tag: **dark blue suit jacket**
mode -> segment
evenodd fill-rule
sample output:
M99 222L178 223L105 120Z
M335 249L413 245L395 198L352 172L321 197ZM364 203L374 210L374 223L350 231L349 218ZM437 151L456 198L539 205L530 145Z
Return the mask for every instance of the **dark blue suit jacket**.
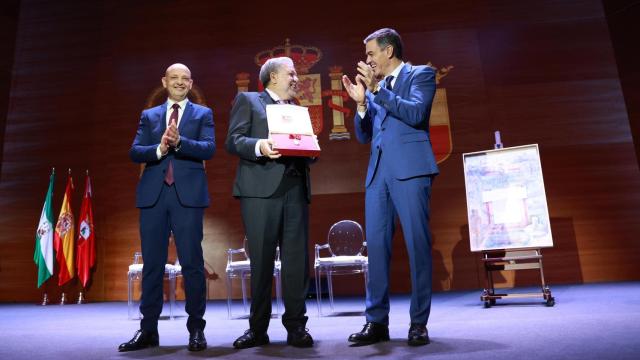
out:
M402 68L394 85L393 92L386 89L384 82L376 96L367 91L368 109L363 119L356 113L355 120L355 130L357 139L362 143L371 143L371 152L366 181L366 187L371 183L377 167L381 151L388 161L390 174L400 180L427 175L435 175L439 172L432 148L429 135L429 119L431 111L431 107L436 88L434 70L427 66L413 66L406 63Z
M167 155L158 160L156 151L166 127L166 119L167 103L143 111L135 138L129 153L130 157L135 163L146 163L144 170L137 187L136 196L136 206L140 208L153 206L157 200L163 185L166 170L171 159L174 171L175 186L181 205L191 207L209 207L209 194L203 161L211 158L215 151L215 135L212 110L188 101L179 124L178 129L180 136L180 147L178 151L170 150Z

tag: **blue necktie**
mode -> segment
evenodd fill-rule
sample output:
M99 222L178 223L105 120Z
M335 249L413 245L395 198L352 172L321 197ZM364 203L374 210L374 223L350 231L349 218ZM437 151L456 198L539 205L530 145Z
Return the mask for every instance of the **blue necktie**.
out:
M394 78L394 76L392 75L390 75L385 78L385 88L390 91L392 91L392 81Z

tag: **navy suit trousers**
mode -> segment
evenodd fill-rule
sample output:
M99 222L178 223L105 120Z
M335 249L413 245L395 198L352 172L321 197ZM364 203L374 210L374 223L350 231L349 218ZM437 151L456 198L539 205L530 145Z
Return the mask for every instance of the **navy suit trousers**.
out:
M384 154L380 154L377 168L371 183L366 189L365 206L366 235L369 264L369 279L367 284L366 313L366 321L389 325L389 273L396 214L399 218L402 228L410 262L412 288L410 310L411 323L426 324L430 313L432 288L432 274L431 237L429 229L429 220L430 214L429 203L431 192L432 177L428 175L399 180L390 175L388 162L394 160L386 158Z
M173 231L184 282L186 299L186 305L185 309L188 315L187 326L189 332L198 329L204 330L206 322L203 318L206 306L206 282L204 270L204 263L201 242L203 238L203 220L204 208L196 207L186 207L180 204L175 186L163 185L157 204L150 207L140 208L140 230L143 261L142 291L143 295L140 307L143 318L141 322L141 329L156 332L158 320L163 307L163 279L168 253L168 240L170 231Z

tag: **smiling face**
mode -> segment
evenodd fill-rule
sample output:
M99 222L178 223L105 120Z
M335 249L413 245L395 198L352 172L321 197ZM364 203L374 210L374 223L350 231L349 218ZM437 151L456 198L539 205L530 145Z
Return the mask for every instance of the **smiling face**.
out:
M395 68L392 61L393 57L393 47L390 45L386 45L382 49L374 38L366 43L366 63L371 66L372 69L376 78L382 78L390 74Z
M191 90L193 82L190 71L187 67L181 64L174 64L167 69L165 75L162 79L163 88L167 89L168 97L172 100L177 102L185 99L189 91Z
M293 65L294 64L284 63L278 67L277 71L270 74L270 80L268 88L273 91L283 100L288 100L295 97L298 89L298 80L297 73Z

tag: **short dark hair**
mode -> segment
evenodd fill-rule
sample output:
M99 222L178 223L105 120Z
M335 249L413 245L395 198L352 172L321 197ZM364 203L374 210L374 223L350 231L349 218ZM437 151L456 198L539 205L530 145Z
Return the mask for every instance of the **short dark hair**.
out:
M400 60L403 60L403 45L402 40L398 32L393 29L389 28L382 28L372 33L365 38L364 41L365 44L374 39L377 41L378 46L382 49L388 45L391 45L393 48L393 55Z

